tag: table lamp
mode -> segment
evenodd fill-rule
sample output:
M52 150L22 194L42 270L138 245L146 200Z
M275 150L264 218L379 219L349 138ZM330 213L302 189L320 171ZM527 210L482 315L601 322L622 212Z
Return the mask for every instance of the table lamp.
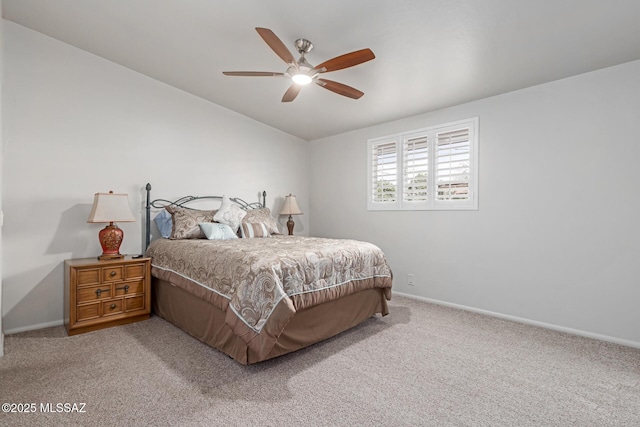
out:
M298 215L303 214L298 206L295 195L290 194L285 197L284 205L279 215L289 215L288 222L287 220L288 235L293 235L294 223L292 219L292 215Z
M99 232L99 240L103 250L103 254L97 258L100 260L119 259L125 257L118 252L123 239L124 233L114 222L136 222L129 206L127 194L116 194L111 191L108 193L95 193L93 206L87 223L110 223L106 227Z

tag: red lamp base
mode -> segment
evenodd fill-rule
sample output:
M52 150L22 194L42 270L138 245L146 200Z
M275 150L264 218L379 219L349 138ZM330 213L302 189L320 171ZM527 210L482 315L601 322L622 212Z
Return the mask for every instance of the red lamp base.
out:
M123 231L111 222L111 223L99 232L99 240L103 250L103 254L97 258L100 260L117 259L125 258L118 252L121 245L124 235Z

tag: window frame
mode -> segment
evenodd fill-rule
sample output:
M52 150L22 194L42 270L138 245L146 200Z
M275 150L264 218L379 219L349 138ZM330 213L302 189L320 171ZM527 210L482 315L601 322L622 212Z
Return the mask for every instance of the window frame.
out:
M373 211L398 210L478 210L478 135L479 117L472 118L436 125L377 138L369 139L367 145L367 210ZM438 147L438 139L436 135L454 131L462 128L468 128L469 166L468 192L469 198L462 200L438 200L437 194L436 169L436 155ZM426 137L428 150L427 183L427 192L428 196L426 201L419 201L405 200L405 180L408 174L405 170L406 141L421 139ZM374 201L374 158L373 151L375 147L396 142L395 161L396 165L395 178L396 196L393 202Z

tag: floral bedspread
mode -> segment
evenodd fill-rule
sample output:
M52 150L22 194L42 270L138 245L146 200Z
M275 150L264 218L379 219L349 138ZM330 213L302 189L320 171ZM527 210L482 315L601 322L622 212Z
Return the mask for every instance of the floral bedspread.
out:
M259 354L269 351L293 314L298 310L370 288L385 288L385 295L388 300L391 296L392 274L382 250L370 243L353 240L292 236L274 236L270 238L237 239L227 240L177 240L159 239L152 242L147 251L147 256L152 257L152 275L167 280L208 301L226 312L226 324Z

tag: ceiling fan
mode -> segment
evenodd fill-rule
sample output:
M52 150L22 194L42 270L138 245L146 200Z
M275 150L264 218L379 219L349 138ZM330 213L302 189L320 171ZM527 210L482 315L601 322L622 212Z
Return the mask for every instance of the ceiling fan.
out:
M281 40L271 30L264 28L256 28L257 32L271 48L289 67L284 73L274 72L242 71L224 71L223 75L232 76L267 77L289 77L293 82L282 98L282 102L291 102L296 98L302 87L313 82L326 89L349 98L359 99L364 93L350 86L330 80L319 78L320 74L343 69L364 63L375 58L374 53L368 48L352 52L330 59L316 66L310 65L304 55L312 50L313 45L309 40L299 39L295 41L295 47L301 56L297 61Z

